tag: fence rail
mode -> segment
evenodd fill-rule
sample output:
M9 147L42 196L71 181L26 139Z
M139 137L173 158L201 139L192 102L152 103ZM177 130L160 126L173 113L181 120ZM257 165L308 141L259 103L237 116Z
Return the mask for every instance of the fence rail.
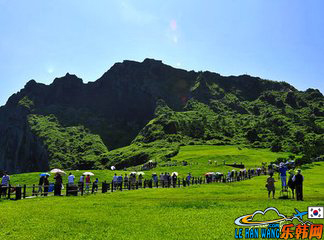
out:
M75 196L89 194L104 193L118 191L126 191L150 188L183 188L191 185L215 183L228 183L246 180L261 174L244 174L246 175L230 176L222 176L219 178L214 178L192 177L189 181L184 178L178 178L175 180L162 180L154 181L153 179L140 181L133 181L113 182L115 181L107 182L107 181L89 184L80 182L77 184L66 184L65 186L51 183L50 185L44 185L40 186L35 184L30 186L24 185L15 185L0 186L0 198L13 200L17 200L42 196L46 197L49 196Z

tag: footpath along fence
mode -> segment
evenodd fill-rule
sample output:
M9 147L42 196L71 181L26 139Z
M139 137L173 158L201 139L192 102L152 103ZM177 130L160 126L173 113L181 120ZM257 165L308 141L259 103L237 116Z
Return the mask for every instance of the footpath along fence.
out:
M259 173L255 173L253 174L244 174L229 176L222 175L217 177L192 177L189 181L184 178L178 178L175 180L163 180L153 181L153 179L140 181L114 182L101 182L89 184L80 183L76 184L67 184L59 186L52 183L47 186L31 185L33 186L21 185L16 185L0 186L0 199L19 200L27 198L33 198L41 196L76 196L81 195L112 192L117 191L134 190L150 188L179 188L188 187L191 185L206 184L218 182L219 183L228 183L246 180L261 174Z

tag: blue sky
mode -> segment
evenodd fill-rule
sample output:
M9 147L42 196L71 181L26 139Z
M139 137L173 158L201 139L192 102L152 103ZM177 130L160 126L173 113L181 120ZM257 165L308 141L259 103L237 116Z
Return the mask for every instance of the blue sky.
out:
M324 10L324 1L318 0L305 1L297 0L251 0L177 1L173 0L153 1L149 0L133 1L122 1L58 0L54 1L34 0L30 1L20 0L0 0L0 105L4 104L10 95L20 90L28 80L34 79L38 82L50 84L55 77L63 76L67 72L76 74L86 82L96 80L115 63L126 59L142 61L147 57L158 59L172 66L189 70L209 70L225 75L233 75L248 74L268 79L288 82L298 89L317 88L324 92L324 19L322 14Z

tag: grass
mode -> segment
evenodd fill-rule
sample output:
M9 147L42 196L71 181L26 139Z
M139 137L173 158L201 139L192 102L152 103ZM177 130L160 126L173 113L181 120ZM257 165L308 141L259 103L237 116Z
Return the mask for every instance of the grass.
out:
M44 238L49 239L234 239L234 220L241 215L252 213L256 210L263 210L270 206L278 208L283 214L290 215L294 212L294 208L305 211L308 206L324 206L324 188L322 172L324 171L324 163L317 163L309 166L303 173L305 177L304 193L305 201L299 202L292 200L267 200L267 192L264 187L266 176L257 177L243 182L224 184L196 185L189 188L175 189L150 189L102 194L80 197L57 197L28 199L15 202L11 201L2 201L0 205L0 211L6 214L0 220L1 230L0 235L1 239L27 239L40 239ZM314 222L323 224L323 219Z
M248 168L253 168L260 167L263 162L270 162L275 160L280 157L288 157L290 153L274 153L264 149L254 149L242 148L242 150L235 146L218 146L202 145L200 146L184 146L180 148L179 154L171 159L171 162L177 162L177 166L164 166L166 167L159 166L149 171L145 171L145 178L150 178L153 173L170 172L168 173L177 172L181 178L185 177L190 171L194 177L202 177L207 172L221 172L225 173L234 168L222 165L225 159L226 163L243 163ZM38 181L40 172L31 173L12 175L11 178L11 183L15 185L18 184L28 184L26 185L38 184ZM95 178L99 178L99 181L111 181L114 173L117 173L118 175L128 173L135 170L139 170L139 167L128 168L128 171L95 170L88 170L95 174ZM75 175L77 180L78 180L81 174L86 171L79 170L81 171L72 170L74 171L66 171L67 173L71 172ZM188 166L182 166L180 162L185 161L189 162ZM67 176L63 180L65 184L67 181ZM51 176L49 181L53 181L53 176ZM212 160L212 164L209 164L208 160ZM217 167L216 165L214 161L217 161Z
M279 200L279 182L276 183L277 191L275 200L268 200L265 186L266 176L262 176L241 182L224 184L220 183L205 185L195 185L188 188L174 189L142 189L134 191L129 191L73 197L55 197L28 199L17 201L0 201L0 212L4 214L0 219L1 230L0 239L126 239L234 239L235 226L234 221L237 217L270 207L276 207L282 214L291 215L295 208L305 212L308 206L324 206L324 187L323 180L324 163L315 163L303 167L303 173L305 177L304 190L304 202L298 202L291 199L287 200ZM216 159L220 161L228 156L242 158L245 164L252 167L257 163L265 161L271 161L279 155L262 150L238 149L234 147L191 146L182 148L179 155L173 159L179 161L186 159L195 165L188 166L189 170L199 172L196 166L201 167L200 174L207 170L209 159ZM38 179L38 173L31 173L12 176L13 181L34 182ZM101 178L107 178L112 177L113 171L92 171ZM177 167L179 172L185 173L188 169L184 167ZM322 219L312 222L319 223L324 223ZM168 168L157 168L162 171ZM212 170L217 171L216 167Z

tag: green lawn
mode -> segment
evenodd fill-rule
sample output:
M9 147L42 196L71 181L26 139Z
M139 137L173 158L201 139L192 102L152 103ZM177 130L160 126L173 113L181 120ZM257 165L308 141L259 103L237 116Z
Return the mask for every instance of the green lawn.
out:
M226 160L226 164L235 162L239 164L242 162L248 168L253 168L260 167L263 162L269 162L274 161L279 157L288 157L290 153L274 153L264 149L252 149L244 148L241 150L235 146L217 146L204 145L200 146L187 146L181 147L179 154L172 159L172 162L177 161L179 165L171 167L158 167L150 171L145 171L145 178L151 178L152 173L170 172L168 173L177 172L181 178L185 177L189 171L192 175L197 177L202 176L207 172L220 172L225 173L233 169L232 167L224 166L222 161ZM28 184L26 185L38 184L39 174L41 173L29 173L25 174L11 175L11 183L15 185L18 184ZM88 170L95 174L95 178L99 178L99 181L111 181L114 173L122 174L128 173L139 168L134 168L129 168L128 171L95 170ZM82 173L86 171L66 171L67 173L72 172L78 180ZM190 164L187 166L182 166L181 162L186 161ZM67 177L65 177L63 182L67 183ZM49 181L53 181L53 176L51 176ZM210 159L212 164L207 163ZM217 161L217 166L215 162L215 161Z
M28 199L17 201L0 201L0 212L3 213L0 219L0 239L234 239L235 219L242 215L252 213L256 210L263 210L268 207L277 207L282 214L291 215L295 208L305 212L308 206L324 206L324 162L304 166L303 173L305 177L304 190L304 202L298 202L291 199L287 200L276 199L268 201L265 186L266 175L241 182L224 184L220 183L201 185L195 185L188 188L174 189L142 189L134 191L129 191L73 197L55 197ZM277 155L271 156L261 150L259 154L255 153L254 158L270 160ZM204 164L212 155L206 156L205 160L201 157L197 154L198 163ZM189 159L190 155L180 154L175 158L184 159ZM223 155L235 155L235 150L230 154L224 151ZM312 222L319 223L324 223L323 219ZM215 157L221 153L221 148L218 154L215 148ZM200 147L203 154L205 147ZM241 155L250 156L247 152ZM279 181L275 185L279 189ZM28 175L23 176L28 180Z

